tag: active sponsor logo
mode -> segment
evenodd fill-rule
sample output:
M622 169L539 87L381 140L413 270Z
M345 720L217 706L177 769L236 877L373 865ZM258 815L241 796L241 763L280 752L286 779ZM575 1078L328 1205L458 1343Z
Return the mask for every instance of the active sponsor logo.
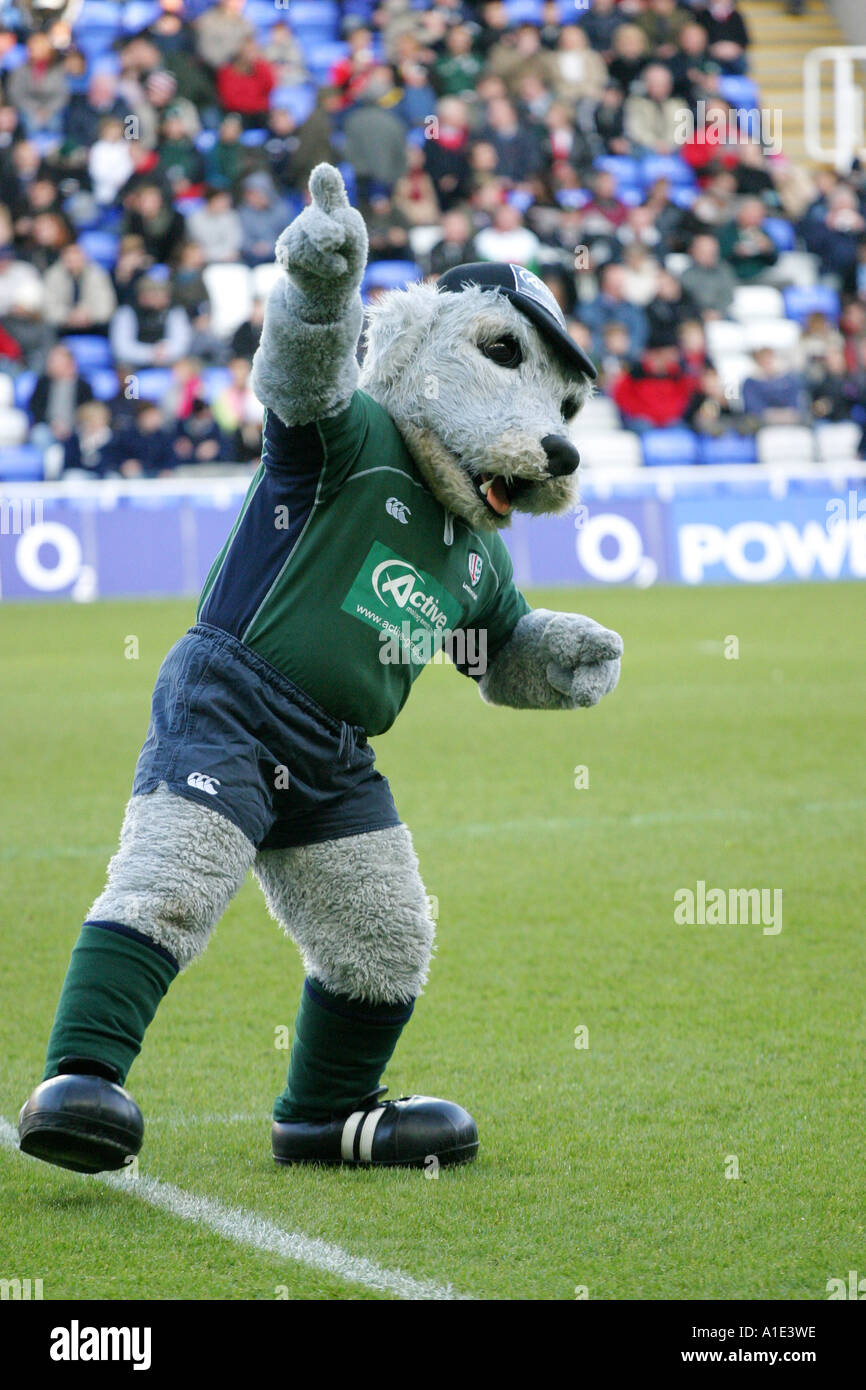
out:
M217 795L219 786L221 785L220 781L214 777L198 772L192 772L187 778L187 784L191 787L198 790L203 791L211 795Z
M403 524L408 524L411 512L408 506L398 498L392 496L387 499L385 506L386 512L396 520Z
M459 623L462 617L461 604L435 578L417 567L380 542L375 542L368 553L341 606L344 611L378 630L401 635L403 619L409 619L415 628L433 635L440 645L447 633Z
M483 567L483 562L480 556L476 552L472 551L468 557L468 567L471 584L476 587L480 579Z

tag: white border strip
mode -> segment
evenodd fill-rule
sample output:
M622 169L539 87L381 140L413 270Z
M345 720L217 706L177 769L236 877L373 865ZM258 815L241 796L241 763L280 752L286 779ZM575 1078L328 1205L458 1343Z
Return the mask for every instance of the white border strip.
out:
M103 1173L92 1175L94 1180L141 1200L182 1220L191 1222L237 1244L284 1259L292 1260L323 1273L407 1300L422 1301L463 1299L452 1286L417 1280L399 1270L386 1269L365 1258L352 1255L336 1245L282 1228L255 1213L189 1192L155 1178L140 1176L134 1180L122 1174ZM0 1115L0 1145L18 1151L17 1129L4 1117Z

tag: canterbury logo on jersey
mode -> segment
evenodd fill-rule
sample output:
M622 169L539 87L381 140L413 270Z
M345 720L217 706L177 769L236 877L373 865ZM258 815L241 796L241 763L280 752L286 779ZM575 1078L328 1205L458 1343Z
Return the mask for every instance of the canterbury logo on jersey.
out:
M385 506L386 512L396 520L403 524L407 524L412 513L406 504L396 497L393 496L387 499Z
M187 778L187 784L191 787L198 790L203 791L211 795L218 795L217 789L221 785L218 779L200 772L193 772Z

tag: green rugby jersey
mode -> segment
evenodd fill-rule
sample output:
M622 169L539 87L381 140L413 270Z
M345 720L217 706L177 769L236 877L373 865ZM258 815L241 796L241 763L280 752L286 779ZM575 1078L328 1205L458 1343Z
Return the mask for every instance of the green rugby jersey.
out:
M265 416L262 459L231 533L209 572L198 606L197 620L229 631L303 689L330 714L377 735L390 727L408 697L410 686L449 632L455 633L457 665L475 676L485 641L487 662L493 659L530 606L514 584L510 557L498 532L477 532L447 511L428 489L389 414L366 393L356 390L347 408L337 416L289 429L269 410Z

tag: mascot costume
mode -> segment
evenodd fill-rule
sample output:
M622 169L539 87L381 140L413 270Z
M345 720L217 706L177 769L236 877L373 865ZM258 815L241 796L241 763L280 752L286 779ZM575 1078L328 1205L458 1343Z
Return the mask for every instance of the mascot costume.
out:
M591 390L594 366L568 334L559 308L543 282L519 265L486 263L458 266L438 280L385 294L370 310L363 366L357 365L368 236L335 168L320 164L310 178L311 203L279 237L275 258L284 272L270 294L252 381L265 410L262 459L232 531L209 573L193 625L163 661L116 855L72 953L49 1042L44 1076L18 1117L21 1149L54 1164L89 1172L121 1167L142 1146L143 1115L123 1085L160 1001L177 975L204 951L213 928L252 868L271 913L300 948L306 970L285 1089L275 1102L271 1144L276 1162L423 1166L433 1155L442 1164L472 1160L479 1146L475 1122L459 1104L423 1095L383 1101L380 1080L426 978L435 933L411 838L366 738L389 729L430 654L446 645L487 702L522 709L567 710L596 704L618 681L622 639L584 616L531 608L517 588L501 535L513 509L554 514L572 507L579 456L565 428ZM474 635L472 663L456 639Z

